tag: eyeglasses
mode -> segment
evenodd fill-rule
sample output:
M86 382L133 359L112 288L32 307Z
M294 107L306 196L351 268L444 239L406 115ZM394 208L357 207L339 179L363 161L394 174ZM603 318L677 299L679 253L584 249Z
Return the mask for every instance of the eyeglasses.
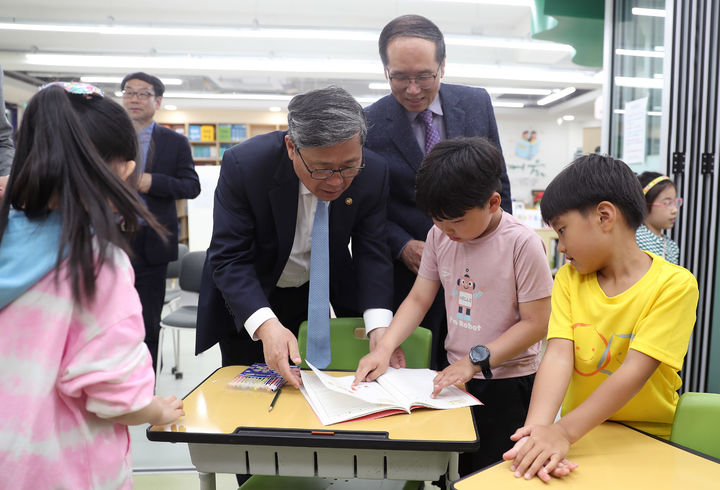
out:
M679 197L673 200L665 200L657 202L653 202L652 205L655 206L670 207L674 207L678 208L682 205L684 201L683 198Z
M55 82L51 82L42 86L39 90L42 90L52 86L59 86L66 90L67 92L78 95L83 95L89 97L96 95L104 98L104 94L102 90L90 84L81 82L69 82L57 81Z
M122 92L123 98L128 99L132 99L130 98L136 97L140 100L146 100L150 98L151 97L155 96L155 94L150 92L140 92L124 90Z
M391 76L388 70L388 78L391 85L395 88L400 89L407 89L413 81L414 81L419 88L425 90L431 88L434 84L442 64L439 64L435 74L422 74L415 77L401 76Z
M296 148L297 152L306 168L310 174L311 178L315 180L327 180L332 177L335 173L339 173L342 178L352 178L356 176L365 168L364 164L353 167L347 167L335 170L336 169L310 169L301 154L299 148Z

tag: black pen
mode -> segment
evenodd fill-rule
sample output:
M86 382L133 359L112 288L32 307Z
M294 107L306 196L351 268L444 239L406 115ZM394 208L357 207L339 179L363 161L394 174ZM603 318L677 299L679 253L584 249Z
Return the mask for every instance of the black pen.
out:
M274 396L268 409L268 412L272 411L276 403L281 391L281 388L278 388L275 393L275 396Z

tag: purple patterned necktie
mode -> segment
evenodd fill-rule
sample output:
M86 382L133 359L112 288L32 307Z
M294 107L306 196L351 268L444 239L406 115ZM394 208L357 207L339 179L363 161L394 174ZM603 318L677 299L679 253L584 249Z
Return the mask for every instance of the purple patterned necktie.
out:
M425 127L425 153L427 154L433 147L436 144L440 141L440 136L438 131L432 123L433 121L433 114L431 110L427 109L418 114L419 119L424 123Z

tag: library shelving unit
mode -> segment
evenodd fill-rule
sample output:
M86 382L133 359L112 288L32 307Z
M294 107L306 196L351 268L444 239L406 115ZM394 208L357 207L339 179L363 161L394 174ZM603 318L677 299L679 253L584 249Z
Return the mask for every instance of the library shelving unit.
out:
M191 148L195 165L219 165L225 150L253 136L279 130L287 129L287 125L277 124L233 123L202 122L204 123L188 122L184 123L160 123L165 126L187 137ZM179 238L180 243L188 244L188 218L187 203L185 199L176 201L180 231Z
M191 147L194 161L196 165L219 165L225 150L251 137L273 131L286 129L287 125L271 124L227 123L199 123L192 122L188 123L180 123L162 124L187 137Z

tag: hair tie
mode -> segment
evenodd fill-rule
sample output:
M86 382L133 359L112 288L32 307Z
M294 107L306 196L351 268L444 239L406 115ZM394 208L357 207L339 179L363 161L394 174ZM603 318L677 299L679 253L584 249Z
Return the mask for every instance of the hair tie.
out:
M90 98L95 95L102 97L104 97L104 94L102 90L88 83L80 82L70 82L56 81L45 84L37 90L40 91L52 86L60 86L69 93L78 95L82 95L88 98Z
M668 176L666 176L662 175L654 179L646 185L643 189L643 194L646 195L649 191L651 189L658 183L666 180L670 180Z

